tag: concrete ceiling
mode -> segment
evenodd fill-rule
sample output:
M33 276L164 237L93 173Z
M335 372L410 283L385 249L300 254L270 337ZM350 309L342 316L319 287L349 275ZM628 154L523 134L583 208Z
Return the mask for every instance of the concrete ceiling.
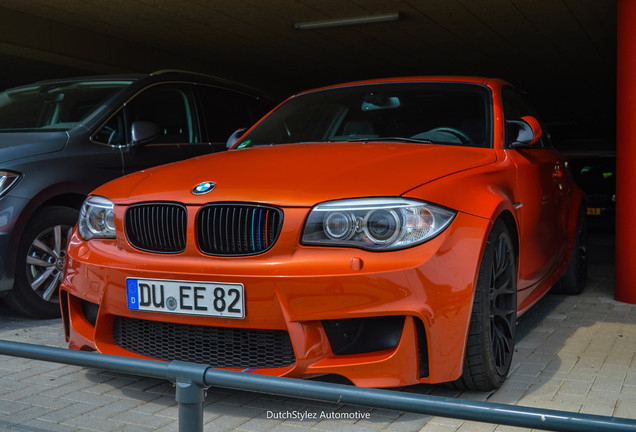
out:
M305 88L350 80L378 77L429 74L480 75L501 77L529 91L539 108L551 123L569 124L611 142L615 123L616 42L616 0L233 0L108 0L0 0L0 9L43 20L51 26L62 25L75 29L84 29L120 42L106 46L110 51L128 43L147 48L148 53L174 53L201 71L248 83L272 93L278 98ZM88 54L92 47L87 41L86 51L91 63L66 64L33 50L23 56L20 43L0 44L0 59L5 67L2 75L25 79L35 76L67 75L77 71L100 72L100 60ZM398 11L401 19L395 22L309 30L296 30L294 23L382 14ZM103 73L115 70L104 61ZM160 67L183 67L158 61ZM80 43L69 36L67 43ZM118 70L136 69L119 65Z

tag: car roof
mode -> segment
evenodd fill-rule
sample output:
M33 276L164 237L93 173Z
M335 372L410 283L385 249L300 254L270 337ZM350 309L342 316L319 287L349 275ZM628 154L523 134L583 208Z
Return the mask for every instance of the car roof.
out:
M137 82L156 82L172 80L186 80L205 83L254 95L265 100L269 99L265 94L258 90L240 83L229 80L223 78L201 73L172 69L163 69L147 74L138 73L122 74L115 74L84 76L73 77L43 80L28 84L23 85L5 90L14 90L28 87L50 85L70 84L80 82L87 82L110 81L117 80Z
M110 81L114 80L131 81L135 81L148 76L143 74L114 74L112 75L101 75L83 76L62 78L42 80L21 86L22 87L30 87L40 85L46 85L63 84L80 82L91 81Z
M455 83L461 84L461 83L485 85L491 87L513 86L511 84L503 80L496 78L492 78L472 76L408 76L406 77L398 77L374 79L349 82L312 89L298 93L298 95L308 93L331 89L351 87L355 86L373 84L407 83L424 82Z

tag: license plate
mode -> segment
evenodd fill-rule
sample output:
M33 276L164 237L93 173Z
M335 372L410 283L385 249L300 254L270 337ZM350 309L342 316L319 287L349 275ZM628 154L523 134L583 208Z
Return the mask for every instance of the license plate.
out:
M597 216L601 214L601 208L587 208L587 215L590 215Z
M127 278L127 293L128 309L178 314L199 315L232 318L245 318L244 291L244 285L237 283L221 283L209 282Z

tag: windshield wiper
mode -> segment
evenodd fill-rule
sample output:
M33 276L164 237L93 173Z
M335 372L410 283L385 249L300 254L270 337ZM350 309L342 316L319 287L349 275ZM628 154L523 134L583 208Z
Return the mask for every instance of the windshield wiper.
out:
M370 142L368 141L379 142L387 141L394 142L403 142L420 143L433 144L433 141L426 139L422 139L403 137L376 137L372 138L359 138L349 139L345 142Z

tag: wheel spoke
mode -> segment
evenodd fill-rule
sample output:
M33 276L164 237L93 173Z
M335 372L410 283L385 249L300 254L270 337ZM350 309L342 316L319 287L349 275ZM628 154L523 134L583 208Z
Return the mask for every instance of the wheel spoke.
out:
M26 260L27 264L46 268L53 267L55 264L37 257L32 256L28 256Z
M506 366L507 360L512 352L512 341L511 330L506 323L505 327L497 326L494 327L493 344L493 353L497 369L501 372Z
M54 251L56 253L56 257L60 257L61 256L62 244L62 229L61 225L56 225L53 229Z
M52 249L45 244L39 239L35 239L32 245L37 248L51 256L58 258L58 257Z
M494 315L506 320L507 321L510 316L516 312L516 306L510 305L505 305L507 306L502 308L498 307L496 308L496 312Z
M494 289L494 295L497 296L502 295L509 294L513 291L511 287L512 285L510 275L503 275L495 280Z
M499 369L504 365L505 361L505 352L504 345L505 341L501 334L497 333L496 339L495 352L495 359L496 367Z
M495 326L495 330L501 337L507 341L511 339L512 333L512 328L509 321L505 319L499 319L501 320L497 320L497 324Z
M498 279L503 274L510 269L511 252L507 248L506 244L501 240L498 245L497 252L494 260L495 270L495 279Z
M32 289L35 291L45 282L47 278L49 278L52 273L55 269L55 267L51 267L47 269L41 274L41 275L34 280L31 284Z
M60 279L62 274L58 272L53 279L41 297L45 300L49 302L53 294L57 293L57 287L58 289Z

